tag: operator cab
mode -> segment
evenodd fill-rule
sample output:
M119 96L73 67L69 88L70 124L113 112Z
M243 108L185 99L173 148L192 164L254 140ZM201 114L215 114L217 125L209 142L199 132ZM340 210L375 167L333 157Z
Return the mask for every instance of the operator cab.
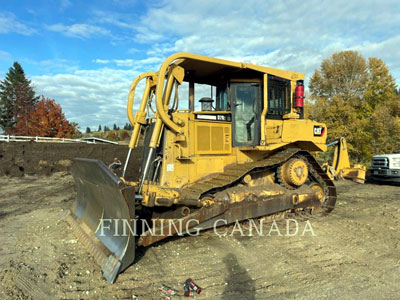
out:
M217 121L227 121L232 122L232 134L233 138L232 143L233 146L248 146L259 145L260 137L260 117L262 109L262 85L261 81L247 82L244 80L235 80L216 86L216 101L210 97L202 97L199 101L201 104L201 111L207 113L207 118L203 115L197 117L202 118L213 119ZM213 111L212 116L209 115Z
M184 81L189 83L189 111L195 112L197 118L203 117L208 120L225 121L231 123L232 139L232 146L238 146L249 147L261 145L266 140L261 135L266 133L260 128L265 127L266 120L281 120L293 118L303 118L303 107L304 89L302 80L297 80L299 87L299 92L292 79L299 78L300 74L289 73L285 71L264 67L250 65L246 67L238 66L233 63L226 64L213 62L192 60L182 60L177 64L185 69ZM196 94L200 91L204 91L211 87L211 93L196 99L201 103L201 116L195 111L194 98L194 85L203 85L200 89L196 89Z
M233 146L252 146L259 145L261 132L260 128L261 124L260 120L263 109L263 83L261 79L256 78L252 79L234 79L216 86L216 101L209 97L204 97L199 100L202 112L214 112L218 115L221 112L231 112L226 118L216 117L217 120L221 120L232 121L232 134L233 138L232 143ZM284 79L276 76L268 75L268 109L266 113L266 119L283 119L283 116L291 112L291 87L290 80Z

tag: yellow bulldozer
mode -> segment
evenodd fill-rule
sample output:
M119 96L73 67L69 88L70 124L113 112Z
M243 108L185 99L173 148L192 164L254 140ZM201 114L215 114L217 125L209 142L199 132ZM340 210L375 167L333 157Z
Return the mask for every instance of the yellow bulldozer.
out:
M129 91L127 113L133 128L128 154L121 177L117 176L102 161L80 158L75 159L71 168L77 191L77 198L67 220L79 238L94 256L108 282L114 282L118 274L134 262L136 247L151 245L169 236L195 232L218 225L230 224L237 221L269 215L280 212L304 210L309 213L327 214L333 209L336 201L336 187L310 152L326 150L327 129L325 125L304 118L304 74L245 63L236 62L187 53L176 53L167 58L157 72L143 73L134 80ZM144 144L142 165L136 169L141 178L136 181L128 181L124 175L129 166L132 149L138 146L139 140ZM135 92L139 82L146 83L140 104L134 115L133 106ZM179 109L182 91L187 92L187 109ZM195 101L195 95L206 92L207 96Z

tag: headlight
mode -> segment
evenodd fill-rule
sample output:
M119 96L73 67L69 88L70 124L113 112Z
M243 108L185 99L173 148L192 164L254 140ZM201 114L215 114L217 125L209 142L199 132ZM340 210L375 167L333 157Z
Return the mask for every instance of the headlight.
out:
M393 158L392 161L393 164L392 167L400 168L400 158Z

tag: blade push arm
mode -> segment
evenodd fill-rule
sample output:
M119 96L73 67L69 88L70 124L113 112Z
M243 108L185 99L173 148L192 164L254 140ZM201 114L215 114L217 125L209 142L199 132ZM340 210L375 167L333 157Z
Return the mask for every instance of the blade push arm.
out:
M342 170L348 168L350 168L350 162L349 157L346 140L343 136L341 138L327 145L327 146L331 146L335 145L333 162L333 166L336 173L338 173Z

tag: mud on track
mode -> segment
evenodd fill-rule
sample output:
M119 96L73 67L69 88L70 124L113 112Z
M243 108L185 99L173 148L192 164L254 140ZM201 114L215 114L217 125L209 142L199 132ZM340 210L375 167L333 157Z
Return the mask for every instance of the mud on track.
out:
M400 292L400 187L368 184L360 185L350 182L339 182L338 187L338 201L336 209L327 217L309 219L316 236L309 234L290 237L274 234L267 236L241 237L238 233L219 238L211 230L192 237L172 238L147 249L138 249L137 262L120 275L115 284L110 285L103 280L99 269L92 258L77 240L63 218L74 201L75 194L72 177L67 173L56 173L50 176L0 177L0 299L165 299L158 290L159 284L165 284L180 290L184 280L190 276L205 290L196 299L397 299ZM278 225L284 235L286 228L285 221L279 220ZM304 227L307 219L299 219L300 232ZM230 233L233 226L218 231ZM269 231L270 223L266 222L265 230ZM249 224L244 222L243 229Z

